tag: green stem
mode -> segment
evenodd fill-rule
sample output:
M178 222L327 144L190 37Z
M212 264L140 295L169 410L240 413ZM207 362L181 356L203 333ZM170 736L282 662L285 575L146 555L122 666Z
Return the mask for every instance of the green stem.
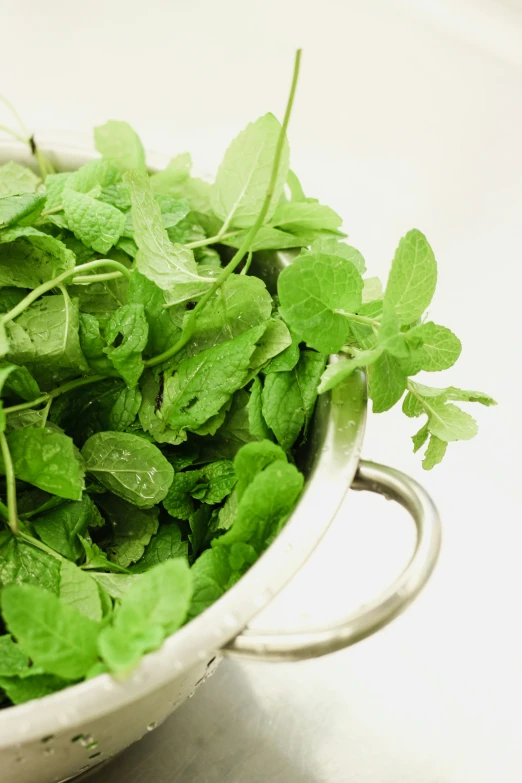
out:
M253 256L253 251L249 250L245 264L240 274L245 275L247 274L251 264Z
M14 117L25 135L24 143L27 143L30 135L28 130L23 120L17 111L12 103L4 96L0 93L0 100L8 109Z
M27 144L28 140L20 134L13 130L7 126L0 124L0 131L6 133L22 143Z
M25 541L33 546L50 555L61 562L66 559L57 552L29 534L24 532L20 532L19 537Z
M239 229L226 233L221 231L216 235L212 237L186 244L185 246L191 249L202 247L218 243L224 240L231 238L240 233L245 229Z
M14 535L18 535L19 531L16 492L16 482L13 464L7 440L4 432L0 432L0 447L4 464L4 468L6 479L8 518L8 523Z
M58 205L58 206L45 210L40 213L40 218L49 215L59 212L63 210L63 206L62 205Z
M373 328L380 328L381 324L378 320L370 318L365 316L349 313L341 309L337 309L333 312L345 316L348 320L365 325L371 326Z
M144 363L146 367L156 366L176 355L186 344L190 339L193 333L197 317L206 304L237 267L249 250L256 235L263 223L270 206L278 176L280 161L286 136L287 129L293 105L300 67L301 49L296 52L292 82L284 118L278 138L270 179L263 204L254 224L248 231L243 241L230 262L220 274L208 291L198 302L196 306L189 314L181 336L175 344L161 354L148 360Z
M422 407L426 414L429 416L435 413L432 407L426 401L414 388L411 382L408 379L407 385L407 389L412 395L419 403Z
M47 403L50 399L53 400L59 396L72 390L79 387L104 380L106 376L100 375L95 375L73 380L66 383L61 386L56 388L52 391L30 401L5 408L4 412L8 414L32 408L42 403Z
M99 274L100 275L87 275L75 277L71 282L71 284L87 284L106 281L116 279L120 279L124 275L119 271L115 271L115 272Z
M44 283L32 291L23 299L10 311L1 317L1 321L4 325L15 319L28 307L42 295L48 291L59 286L66 280L77 275L78 271L86 271L103 265L116 268L126 276L130 278L130 272L122 263L108 259L98 259L72 268L67 270L57 277Z

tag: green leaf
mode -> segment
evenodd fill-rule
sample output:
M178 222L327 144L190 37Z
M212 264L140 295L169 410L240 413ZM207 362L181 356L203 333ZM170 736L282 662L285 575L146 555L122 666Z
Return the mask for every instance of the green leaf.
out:
M144 432L148 433L157 443L168 443L173 445L177 445L185 441L187 437L185 432L180 432L171 428L162 416L161 412L164 390L164 383L162 374L157 379L151 371L144 373L141 383L142 402L139 411L139 422Z
M108 188L115 185L121 179L121 172L119 167L115 161L105 158L100 159L95 159L90 161L70 175L64 183L64 189L69 188L76 191L87 194L96 189Z
M34 193L40 183L40 178L28 168L19 164L14 161L10 161L0 166L0 198L25 193Z
M383 295L382 284L378 277L372 277L364 279L364 283L362 295L362 300L363 304L367 304L382 299Z
M191 492L192 496L204 503L212 505L221 503L232 490L236 482L236 477L233 464L230 460L219 460L205 466L198 471L199 477L197 483Z
M64 189L62 198L64 210L68 225L75 235L79 239L88 247L100 253L106 254L118 241L123 231L125 223L125 215L110 204L99 201L88 195L69 189Z
M410 355L402 365L405 373L409 375L415 374L421 370L430 371L437 371L447 369L454 365L460 355L462 347L460 340L446 327L439 326L432 322L427 322L411 329L404 335L410 346Z
M427 422L416 434L412 436L413 446L414 446L413 450L415 454L425 443L429 436L429 432Z
M340 257L318 254L300 256L289 266L284 269L278 278L278 290L283 318L291 328L312 347L324 354L335 353L345 344L349 331L349 322L342 313L354 313L361 305L362 279L354 264Z
M189 176L192 166L192 160L189 153L183 153L172 159L164 170L156 172L150 176L150 182L153 192L157 194L164 194L168 195L173 192L177 194L180 184L185 182Z
M250 432L254 439L262 440L265 439L272 440L273 437L263 415L262 408L262 384L259 377L256 377L253 383L247 407L248 413L248 419Z
M144 573L160 563L176 558L188 558L188 542L182 540L181 532L178 526L174 521L161 526L156 534L151 539L139 561L132 568L132 574Z
M356 369L369 366L378 360L382 354L383 350L382 345L373 349L359 352L356 358L350 359L343 359L329 364L323 372L318 389L318 393L321 394L334 388L351 375Z
M370 366L369 373L369 395L372 400L374 412L382 412L390 409L402 396L406 388L406 382L407 380L400 367L397 359L385 352Z
M345 259L351 262L362 275L366 271L366 267L364 259L361 253L355 248L345 243L334 238L321 238L315 240L312 244L310 250L302 250L301 256L308 254L314 255L321 254L331 256L337 256Z
M77 609L81 614L96 622L101 622L102 618L102 607L99 588L95 580L86 572L77 567L74 563L64 560L61 565L60 574L60 590L59 597L62 602Z
M0 230L15 224L25 225L29 225L38 217L44 206L46 199L45 194L29 193L0 197Z
M153 282L164 291L168 304L174 304L188 300L203 293L213 281L198 274L198 269L192 251L183 245L171 243L163 224L159 205L155 199L148 178L134 171L129 171L124 177L124 181L129 189L132 205L132 215L134 226L134 239L138 247L135 264L139 272Z
M49 174L45 179L46 199L46 210L57 210L58 208L63 209L62 198L64 189L69 182L72 176L71 172L63 172L56 174Z
M42 283L53 279L63 272L75 266L75 256L61 241L51 236L29 227L24 229L16 228L0 233L0 285L11 286L22 288L36 288Z
M84 445L82 451L87 471L94 475L101 484L115 494L140 508L149 508L163 500L173 479L174 472L171 466L156 446L137 436L129 433L101 432L90 437Z
M117 599L121 599L127 593L131 586L137 582L140 578L139 574L109 573L100 573L93 571L91 576L110 597Z
M25 366L21 366L4 361L0 361L0 393L4 389L9 393L13 394L27 401L33 400L40 395L40 390L37 383Z
M181 333L182 318L185 308L179 308L180 312L175 308L164 309L165 301L162 290L151 280L134 270L131 276L127 298L128 305L139 304L143 305L145 314L148 324L148 337L146 351L150 355L155 356L161 353L176 342ZM204 315L204 310L200 315Z
M10 342L9 361L20 365L25 364L38 383L47 386L87 372L88 366L82 353L79 338L79 321L78 304L66 295L46 296L34 303L15 320L6 326Z
M84 549L86 557L86 562L82 565L82 569L102 569L120 574L129 574L128 569L121 566L114 562L109 561L105 554L97 545L86 539L80 536L80 540Z
M211 417L217 414L233 393L246 382L251 357L257 344L264 332L266 326L262 325L250 329L234 339L204 351L182 362L173 376L166 378L164 386L164 399L161 411L164 418L175 431L197 428Z
M124 171L135 169L143 173L146 172L145 152L138 136L128 123L120 121L110 120L104 124L93 129L96 148L104 158L109 158L116 162L120 169Z
M251 358L250 364L250 368L255 370L259 369L265 365L273 358L280 354L288 347L292 345L292 337L288 328L282 320L273 318L267 322L266 329L259 342Z
M191 572L185 559L179 558L161 563L143 574L124 596L111 626L106 627L100 634L99 647L101 656L111 671L116 672L128 671L137 663L143 654L158 647L164 638L179 628L185 620L192 597L192 583Z
M267 365L263 369L264 374L268 374L276 372L281 372L293 370L299 360L300 356L299 344L300 342L299 338L289 330L292 342L279 354L273 357Z
M45 672L70 680L82 679L97 659L96 642L99 628L97 624L60 600L55 595L45 590L26 584L9 586L2 591L1 598L2 613L8 629L36 665L42 668Z
M230 550L224 547L204 551L197 559L191 569L194 587L192 601L189 612L190 617L195 617L220 598L223 593L233 585L246 570L246 566L240 570L235 570L230 563Z
M159 508L142 509L113 495L105 494L99 498L98 503L111 523L113 530L112 540L106 547L110 560L125 568L139 560L143 555L146 547L158 530L158 522Z
M342 224L342 218L329 207L314 201L293 202L279 203L271 220L272 225L297 234L302 230L317 230L336 231Z
M15 677L18 675L26 673L29 669L29 660L18 644L14 642L10 635L0 636L0 677Z
M242 447L235 456L234 467L237 479L236 492L238 501L241 499L246 489L254 480L256 476L275 461L287 462L287 458L285 453L281 447L269 441L265 440L257 443L250 443Z
M303 428L306 436L306 428L312 414L317 396L317 387L325 366L326 357L311 351L303 351L299 361L295 368L289 372L278 372L266 376L262 396L262 411L264 419L282 447L286 451L293 446Z
M145 315L144 305L140 304L126 304L119 308L112 316L105 330L105 337L110 346L105 350L110 361L125 381L129 388L135 387L144 369L142 353L147 344L148 334L148 325ZM119 343L116 348L112 345L118 337Z
M407 358L409 354L408 346L405 339L404 335L400 330L400 326L394 312L386 309L383 314L381 320L381 325L377 334L377 340L379 345L392 356L399 359Z
M181 351L177 358L178 363L187 358L232 339L246 331L268 321L272 310L272 300L263 281L255 277L239 275L230 275L214 296L201 311L197 318L193 334L185 349Z
M21 539L14 536L9 531L2 531L0 535L0 586L6 586L12 584L32 584L48 590L54 593L58 593L59 587L60 561Z
M445 404L435 401L430 401L428 412L428 428L430 432L441 440L448 442L471 439L478 433L478 427L476 421L467 413L463 411L455 405L450 403Z
M213 547L229 546L238 542L250 544L258 554L262 551L284 523L294 508L303 486L304 479L295 466L277 459L259 472L246 488L240 498L234 523L226 533L213 541Z
M252 226L263 204L267 191L281 127L280 123L272 114L268 113L248 125L234 140L228 148L218 171L211 191L212 207L216 215L230 226L242 228ZM281 197L288 173L289 159L289 146L285 138L275 186L265 222L269 222Z
M33 673L29 670L30 674L23 677L0 677L0 688L3 689L13 704L21 704L35 699L39 699L56 692L70 685L70 682L59 677L47 674Z
M250 245L249 249L253 252L261 250L277 250L290 249L302 247L307 244L307 240L282 230L267 226L262 226L256 234ZM247 229L238 233L233 236L223 240L222 244L230 247L239 248L247 235Z
M426 238L420 231L413 229L402 238L396 251L385 292L383 303L393 309L401 325L411 324L419 318L430 304L435 290L437 279L437 266L433 252Z
M199 471L176 472L167 494L163 502L163 506L172 517L184 520L188 520L195 511L195 505L191 495L199 480L200 475Z
M83 488L84 468L71 438L48 427L19 429L8 433L7 438L16 477L57 496L73 500L80 500ZM0 472L4 473L4 462L0 457Z
M33 521L35 532L42 541L57 552L72 561L78 561L84 552L79 536L85 536L89 527L98 525L100 521L98 513L90 497L84 492L81 501L64 503L35 517Z
M429 387L416 382L410 381L409 385L417 394L426 399L429 404L443 404L449 401L476 402L488 407L497 404L493 398L486 394L476 391L460 389L452 386L444 388ZM426 411L423 405L414 394L408 391L403 404L403 412L411 418L419 416Z
M115 401L111 409L109 419L110 429L117 431L123 431L129 427L135 420L142 402L142 397L139 387L131 388L126 388L122 389Z
M422 465L425 470L429 470L441 462L446 452L448 443L431 434L428 446L426 450Z

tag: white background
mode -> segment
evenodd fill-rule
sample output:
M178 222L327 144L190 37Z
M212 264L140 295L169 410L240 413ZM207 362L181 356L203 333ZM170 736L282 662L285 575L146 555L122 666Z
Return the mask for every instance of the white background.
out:
M421 480L438 502L444 523L444 545L437 573L417 603L390 627L351 650L307 664L278 666L228 664L163 731L184 739L172 761L163 761L151 781L301 781L337 783L514 783L522 778L522 650L518 638L521 619L521 477L519 467L520 290L522 257L522 6L516 1L397 2L344 0L220 0L129 0L45 0L1 4L0 87L34 128L83 131L110 118L126 119L136 127L148 148L173 154L190 150L198 167L213 172L228 142L250 120L269 110L282 115L296 46L304 48L302 72L290 132L293 166L309 193L341 212L352 243L362 251L371 272L385 277L398 238L414 225L426 233L439 261L439 287L430 311L433 319L452 328L465 344L461 360L440 382L491 392L500 407L475 410L482 431L474 442L450 446L444 464L425 475L408 439L416 427L398 411L370 418L364 455L402 468ZM411 536L402 515L381 501L351 494L343 513L302 578L279 602L279 618L336 617L389 580L406 557ZM156 758L150 745L112 769L113 781L121 768L129 781L143 752L142 781ZM254 727L246 741L238 723Z

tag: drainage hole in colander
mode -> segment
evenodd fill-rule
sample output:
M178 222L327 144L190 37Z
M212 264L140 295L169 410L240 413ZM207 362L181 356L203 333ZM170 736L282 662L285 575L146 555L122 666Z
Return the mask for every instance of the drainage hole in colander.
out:
M79 743L83 747L89 750L95 749L99 745L99 741L95 739L90 735L84 734L75 735L71 740L72 743Z
M41 743L46 744L50 743L54 738L54 735L50 735L46 736L41 739Z
M147 725L147 731L152 731L158 726L157 721L153 721Z

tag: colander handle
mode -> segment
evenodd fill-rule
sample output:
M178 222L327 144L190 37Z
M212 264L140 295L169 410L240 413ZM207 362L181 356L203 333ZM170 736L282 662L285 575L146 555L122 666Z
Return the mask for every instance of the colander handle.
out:
M411 514L416 527L417 537L415 550L407 566L393 584L382 592L380 596L360 610L338 622L327 627L287 633L251 630L247 628L222 649L225 656L269 661L295 661L319 657L347 647L374 633L387 624L408 606L424 586L433 570L439 553L441 538L440 520L436 507L428 494L416 481L396 469L361 460L352 488L380 494L401 504Z

